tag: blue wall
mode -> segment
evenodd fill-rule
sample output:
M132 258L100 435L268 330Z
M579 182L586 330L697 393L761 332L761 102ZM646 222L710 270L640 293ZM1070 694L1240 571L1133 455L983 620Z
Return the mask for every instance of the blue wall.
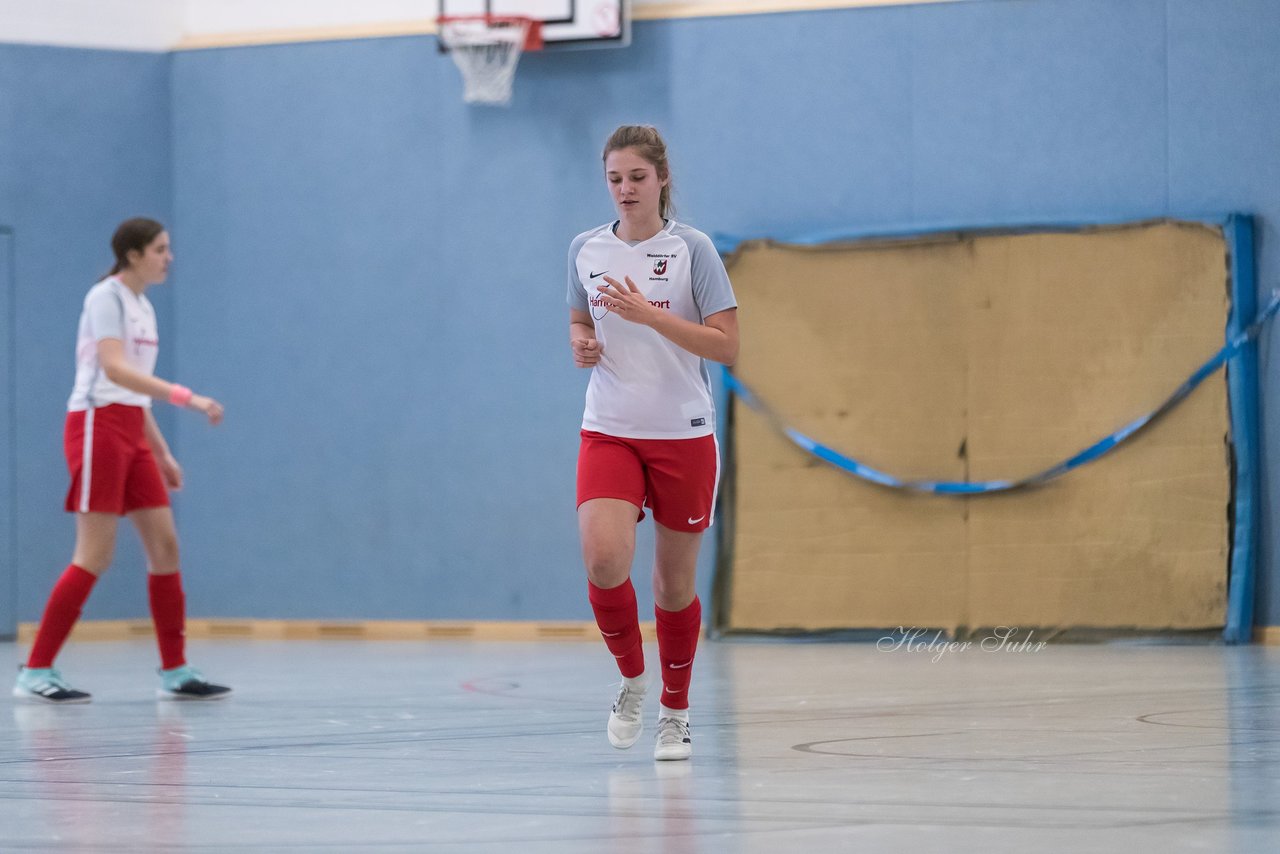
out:
M14 509L16 505L16 482L14 464L16 449L11 441L0 444L0 640L16 635L17 615L17 572ZM12 305L15 294L12 282L12 235L7 227L0 226L0 421L7 436L15 430L13 390L14 372L13 336L16 328L15 315Z
M635 67L663 68L659 31L634 50L527 62L518 106L512 112L466 108L453 65L422 38L185 53L175 57L175 220L181 227L183 283L176 310L183 381L221 396L229 411L225 427L216 431L183 421L178 448L199 478L182 501L190 599L206 612L247 616L526 619L589 618L577 541L573 475L586 374L573 369L567 348L566 253L572 236L612 215L596 160L606 132L623 119L668 121L662 92L623 96L637 81ZM563 102L599 99L629 103L572 115Z
M13 391L17 430L11 437L7 420L1 428L14 453L17 490L16 533L19 620L36 620L54 580L70 560L74 539L74 521L61 510L68 482L62 454L62 426L74 371L76 325L85 291L111 266L110 234L120 220L138 214L168 219L172 194L169 98L170 57L163 55L0 45L0 225L12 228L15 260L15 387ZM132 534L121 531L118 567L103 581L84 614L89 619L111 619L146 614L146 587L140 547ZM171 313L170 294L162 289L152 293L163 329ZM161 425L170 426L172 413L164 413Z
M510 110L464 107L456 71L426 37L185 52L164 60L120 57L157 124L171 118L171 175L147 184L171 210L177 259L165 332L176 377L228 405L227 424L215 430L182 413L170 435L190 481L178 504L192 614L255 617L586 619L572 502L576 431L586 376L572 369L565 344L564 263L570 237L612 216L597 160L604 137L620 121L653 121L669 136L681 217L706 231L777 236L843 228L924 228L938 224L1195 215L1239 210L1259 214L1260 287L1276 286L1280 118L1280 4L1264 0L974 0L966 3L637 23L629 50L525 57ZM24 305L45 334L23 333L20 399L64 396L74 315L65 298ZM116 169L99 175L86 202L100 218L53 221L54 203L22 199L60 247L96 263L123 187L139 189ZM1259 623L1280 624L1280 578L1276 546L1280 403L1264 392L1265 495ZM48 491L23 517L49 530L62 471L47 415L24 409L21 484ZM47 69L38 86L73 96L78 111L104 102L70 84L77 71L112 54L28 49ZM79 294L87 271L19 242L20 290L35 293L42 278ZM48 131L21 138L30 166L52 181L87 164L50 161ZM1264 345L1264 391L1280 369L1271 339ZM44 592L23 590L21 618L33 620ZM704 550L702 589L710 587L709 548ZM88 145L83 127L65 149Z

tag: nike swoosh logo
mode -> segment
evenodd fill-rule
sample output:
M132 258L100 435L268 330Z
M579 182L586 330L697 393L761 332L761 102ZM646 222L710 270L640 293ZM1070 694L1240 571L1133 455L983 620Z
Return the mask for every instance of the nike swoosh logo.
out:
M593 279L606 274L609 271L605 270L607 271L602 271L598 273L593 273L595 272L589 274L589 278Z
M621 631L612 633L602 631L601 634L605 637L617 637L623 634Z
M696 518L688 518L687 523L691 525L696 524L706 518L705 513L704 515Z
M680 664L672 664L668 665L670 669L682 669L691 666L692 660Z

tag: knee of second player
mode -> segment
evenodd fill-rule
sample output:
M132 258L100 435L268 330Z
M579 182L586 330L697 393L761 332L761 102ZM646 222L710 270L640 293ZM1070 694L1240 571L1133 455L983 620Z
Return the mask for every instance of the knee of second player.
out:
M179 571L179 546L176 534L170 532L154 533L148 537L144 545L151 571L157 573L169 573Z

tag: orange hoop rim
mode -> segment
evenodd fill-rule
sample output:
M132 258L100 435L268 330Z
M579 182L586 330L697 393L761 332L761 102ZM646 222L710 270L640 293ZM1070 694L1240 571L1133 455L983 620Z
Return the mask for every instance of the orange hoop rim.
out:
M542 24L540 20L524 16L514 15L497 15L479 14L477 15L446 15L437 17L436 21L438 32L451 23L482 23L488 28L511 25L525 25L525 38L522 50L526 52L543 49ZM441 49L448 51L448 47L441 39Z

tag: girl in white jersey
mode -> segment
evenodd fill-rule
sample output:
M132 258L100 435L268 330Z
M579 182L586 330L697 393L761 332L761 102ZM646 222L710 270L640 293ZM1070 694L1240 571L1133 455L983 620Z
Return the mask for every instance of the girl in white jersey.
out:
M139 217L120 224L111 241L116 262L110 274L88 292L80 320L75 387L70 398L63 443L72 480L65 509L76 514L76 542L72 561L53 588L25 667L21 667L13 693L20 699L54 703L88 703L90 694L71 688L52 665L98 578L111 563L119 517L128 515L140 534L149 563L148 592L161 658L159 697L175 699L216 699L227 695L231 689L210 683L185 661L185 601L179 572L178 543L167 491L182 486L182 472L160 432L150 409L153 398L202 412L214 426L221 422L224 410L217 401L153 376L158 347L155 315L144 291L165 281L172 258L168 235L161 223Z
M642 704L651 680L645 668L635 593L630 578L637 524L647 506L655 517L656 543L653 581L662 689L654 757L659 760L682 760L691 756L688 689L702 616L694 580L702 532L711 524L719 473L712 394L704 359L732 366L739 350L736 300L720 259L707 236L670 218L671 181L664 140L652 126L620 126L603 148L605 176L619 219L576 237L569 256L570 343L576 365L591 369L578 464L578 517L590 600L599 629L624 678L606 726L611 745L623 749L634 745L642 730Z

